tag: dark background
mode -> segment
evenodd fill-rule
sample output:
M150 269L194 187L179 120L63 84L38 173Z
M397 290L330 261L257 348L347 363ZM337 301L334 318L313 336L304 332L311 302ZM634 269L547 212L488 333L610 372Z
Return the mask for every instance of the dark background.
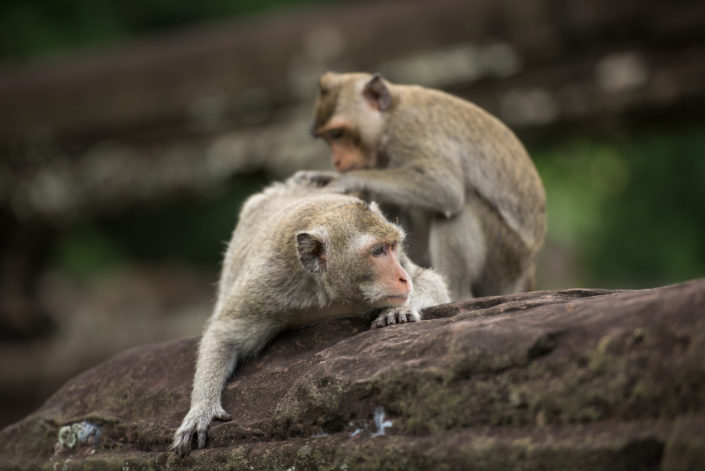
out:
M212 305L221 255L245 196L301 168L329 168L327 148L306 135L318 76L326 70L382 72L391 81L441 88L480 104L510 125L529 148L547 189L549 232L539 269L539 289L578 287L645 288L705 276L705 3L700 1L570 0L391 2L202 1L196 2L151 0L134 3L111 0L51 1L8 0L0 4L0 415L0 426L24 416L70 376L131 346L199 333Z

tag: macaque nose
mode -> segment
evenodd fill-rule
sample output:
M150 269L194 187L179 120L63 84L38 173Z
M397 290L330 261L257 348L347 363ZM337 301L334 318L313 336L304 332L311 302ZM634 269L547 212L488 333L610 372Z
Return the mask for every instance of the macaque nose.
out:
M398 275L398 279L403 288L407 289L409 288L409 284L408 275L403 269Z

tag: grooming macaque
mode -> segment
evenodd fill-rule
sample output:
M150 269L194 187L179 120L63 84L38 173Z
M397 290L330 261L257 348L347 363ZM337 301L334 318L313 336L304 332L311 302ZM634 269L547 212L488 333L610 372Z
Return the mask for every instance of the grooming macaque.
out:
M388 83L378 75L327 73L321 77L312 130L313 134L326 140L331 148L333 163L338 172L298 172L296 181L317 186L327 185L330 191L357 194L380 203L386 212L396 214L408 233L410 257L417 263L432 267L445 276L454 298L512 293L533 289L536 258L544 240L546 228L545 191L533 163L522 145L511 131L497 119L473 104L437 90Z
M282 329L334 316L370 314L376 317L371 324L376 327L419 320L421 308L450 301L443 278L431 270L418 267L407 258L402 247L404 233L401 228L385 219L376 204L369 204L355 197L297 186L290 180L285 184L277 184L250 198L242 208L237 225L225 255L216 304L200 343L189 411L175 434L172 447L180 455L189 454L195 434L200 449L205 446L207 429L212 419L229 420L230 416L221 405L221 393L227 379L242 358L255 354Z

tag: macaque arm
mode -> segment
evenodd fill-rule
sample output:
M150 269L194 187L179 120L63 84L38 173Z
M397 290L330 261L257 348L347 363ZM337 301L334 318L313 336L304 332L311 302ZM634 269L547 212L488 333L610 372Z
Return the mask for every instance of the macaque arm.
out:
M300 170L286 180L287 186L316 188L328 185L330 182L339 178L340 174L335 171L312 171Z
M276 331L274 327L264 322L249 322L244 318L234 318L225 316L212 319L200 342L198 357L194 378L190 409L174 437L172 448L181 456L188 454L191 448L192 437L196 433L198 440L198 448L205 448L207 428L213 419L230 420L230 416L221 406L221 395L227 379L232 373L239 359L260 349Z
M221 393L227 379L234 369L238 357L236 346L230 341L229 337L222 327L222 323L215 319L205 332L200 342L198 358L194 378L190 410L184 418L174 437L172 448L182 457L190 452L193 434L197 434L198 440L198 448L205 448L206 434L210 422L215 418L228 421L230 417L221 405Z
M454 169L444 161L439 161L436 166L430 161L423 161L417 164L413 163L396 168L354 170L344 173L339 180L332 183L333 187L342 186L346 192L361 192L367 194L369 199L374 200L382 204L390 204L403 207L413 206L440 213L449 218L463 210L465 199L465 190L462 169Z

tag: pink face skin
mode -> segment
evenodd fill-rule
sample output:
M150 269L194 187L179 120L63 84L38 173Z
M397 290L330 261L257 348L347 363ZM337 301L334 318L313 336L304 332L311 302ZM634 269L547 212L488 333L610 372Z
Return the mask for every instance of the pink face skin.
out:
M386 297L385 301L392 305L404 305L407 301L412 290L409 280L409 275L399 262L398 247L396 242L386 243L373 245L367 251L377 275L377 279L385 288L387 292L391 294Z
M331 158L336 170L342 173L352 170L364 168L367 166L363 165L364 159L361 152L357 149L342 142L328 141L331 148Z
M334 166L340 173L358 169L371 168L370 156L366 155L357 143L354 137L355 134L349 124L343 120L334 118L322 128L316 131L315 135L325 139L331 149L331 158Z

